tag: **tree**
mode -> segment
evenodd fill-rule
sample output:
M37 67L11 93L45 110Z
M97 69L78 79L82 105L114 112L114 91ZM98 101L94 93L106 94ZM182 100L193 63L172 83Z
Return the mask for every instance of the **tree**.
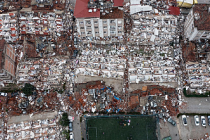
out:
M27 95L25 96L29 96L32 95L34 90L35 90L35 87L29 83L26 83L24 86L24 88L22 90L23 93Z
M64 126L68 126L70 121L69 122L68 115L67 113L63 113L62 116L63 117L59 120L60 124L60 125Z
M69 131L65 130L64 129L63 134L66 138L68 140L70 139L70 131L68 130Z

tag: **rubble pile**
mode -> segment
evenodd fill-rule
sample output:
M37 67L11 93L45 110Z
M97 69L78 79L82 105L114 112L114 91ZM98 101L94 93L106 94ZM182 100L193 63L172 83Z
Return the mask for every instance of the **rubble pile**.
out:
M29 82L35 86L38 90L41 89L49 89L52 87L59 88L61 84L63 84L67 78L68 81L70 77L68 73L64 74L64 72L68 72L69 70L65 71L71 67L67 65L66 64L66 59L58 58L50 58L48 59L31 60L20 62L17 67L17 83L20 84L27 83Z
M54 119L37 120L29 121L25 121L20 123L16 123L10 124L7 126L7 135L6 139L47 139L59 139L60 131L59 126L55 123L57 122L56 119L58 118L52 118Z
M88 112L100 112L102 111L107 112L114 111L118 112L122 109L118 106L121 104L123 104L122 101L121 96L113 91L113 88L106 86L104 82L98 81L94 81L92 82L76 84L75 86L76 90L75 94L70 96L69 99L70 107L76 111L79 111L79 113Z
M121 79L124 77L124 72L126 59L125 59L121 57L116 54L115 50L112 51L107 53L105 49L101 49L96 50L86 50L88 51L84 50L81 53L84 55L78 58L79 61L77 67L75 71L75 74L95 76L101 76L101 77ZM117 55L114 55L115 54Z

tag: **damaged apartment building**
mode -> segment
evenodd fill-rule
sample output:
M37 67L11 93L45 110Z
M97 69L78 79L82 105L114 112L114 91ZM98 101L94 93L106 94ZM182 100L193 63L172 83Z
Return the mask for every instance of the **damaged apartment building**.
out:
M95 0L97 1L91 0L77 0L75 8L74 15L76 19L77 31L79 35L85 44L89 43L104 44L109 44L115 42L122 42L123 40L122 36L124 35L124 12L122 11L123 1L124 0L110 0L112 1L106 0Z
M187 50L194 46L194 48L187 58L188 57L194 58L192 59L188 59L191 61L187 61L186 64L185 68L186 72L184 84L186 85L187 92L192 93L203 94L209 91L210 91L209 84L210 77L209 76L209 55L209 47L210 29L209 23L210 21L210 3L206 1L197 1L199 2L194 5L193 5L189 13L186 18L184 25L184 39L187 40L192 41L187 46Z
M168 43L172 41L175 36L175 32L177 24L177 19L176 15L179 15L179 9L172 7L172 8L164 3L164 1L158 1L147 2L143 4L139 4L141 0L130 0L132 1L126 5L130 5L130 13L131 17L133 20L133 27L131 31L131 33L129 37L128 36L130 45L131 44L142 45L153 45L164 46L170 44Z
M192 7L187 17L186 18L184 26L184 37L190 41L194 41L202 39L209 39L210 37L210 24L209 26L210 20L210 3L208 4L197 4Z

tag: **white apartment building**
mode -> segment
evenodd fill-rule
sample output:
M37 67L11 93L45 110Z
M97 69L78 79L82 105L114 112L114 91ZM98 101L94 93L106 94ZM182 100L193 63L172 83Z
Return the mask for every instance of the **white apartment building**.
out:
M77 0L76 4L75 9L74 15L76 19L77 31L83 40L87 39L90 41L96 40L100 40L102 38L106 40L110 40L111 38L115 39L115 37L123 38L122 37L124 34L124 14L120 7L117 6L122 6L123 0L119 0L115 3L112 2L114 1L95 1L95 2L87 0ZM120 3L118 2L121 1Z

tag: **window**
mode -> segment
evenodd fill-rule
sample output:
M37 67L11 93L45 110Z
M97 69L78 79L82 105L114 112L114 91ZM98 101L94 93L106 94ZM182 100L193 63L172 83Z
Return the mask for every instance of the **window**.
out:
M99 21L94 21L95 24L99 23L97 22Z
M83 24L83 22L80 22L80 24Z
M108 32L104 31L104 35L105 34Z
M90 20L88 20L87 19L86 24L91 24Z
M115 26L110 26L110 28L111 30L115 30Z
M95 32L95 34L99 34L99 32Z
M85 34L85 32L81 32L81 34Z
M84 27L80 27L80 29L84 29Z
M107 26L102 27L105 29L107 29Z
M121 32L123 31L118 31L119 34L123 33Z
M98 29L98 26L95 26L95 29Z
M91 30L90 32L89 30L87 34L92 34Z
M115 31L110 31L111 34L115 34Z
M121 24L123 22L120 20L119 19L118 24Z
M115 23L115 21L114 20L110 20L110 23Z
M107 22L108 21L103 21L103 24L106 24Z
M87 29L91 29L91 26L87 26Z
M118 29L122 29L122 26L118 26Z

